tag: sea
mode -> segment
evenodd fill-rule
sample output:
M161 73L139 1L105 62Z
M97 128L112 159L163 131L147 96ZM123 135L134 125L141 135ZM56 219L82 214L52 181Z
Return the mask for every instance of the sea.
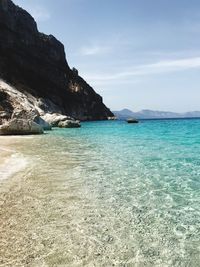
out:
M98 266L141 267L145 266L160 267L200 267L200 119L171 119L167 120L143 120L136 124L129 124L125 121L113 121L83 122L81 128L73 129L54 129L42 135L21 137L1 137L9 141L9 148L15 152L15 156L26 162L23 169L11 177L0 181L0 207L0 266L60 267L69 266Z

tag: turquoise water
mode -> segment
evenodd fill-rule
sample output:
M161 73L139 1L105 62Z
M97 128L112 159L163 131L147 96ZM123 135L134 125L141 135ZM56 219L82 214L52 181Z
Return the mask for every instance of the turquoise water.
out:
M196 119L189 120L159 120L143 121L138 124L128 124L122 121L110 121L82 123L82 129L67 129L55 130L46 135L23 140L23 145L18 141L18 147L24 155L31 159L34 164L27 174L24 184L23 192L30 191L31 186L33 197L26 203L28 211L31 204L36 209L31 213L35 220L27 228L32 238L34 232L39 232L37 241L43 245L33 257L32 266L39 266L44 263L48 266L190 266L200 266L200 120ZM43 244L44 240L53 241L50 243ZM30 150L30 144L35 148ZM49 219L43 220L44 216ZM31 253L26 251L27 255Z

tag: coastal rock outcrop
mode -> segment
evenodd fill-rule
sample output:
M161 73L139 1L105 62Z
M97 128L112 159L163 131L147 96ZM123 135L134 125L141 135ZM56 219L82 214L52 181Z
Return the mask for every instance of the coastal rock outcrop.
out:
M33 96L29 94L23 93L18 91L15 87L11 86L5 82L0 79L0 125L8 122L9 120L16 119L30 120L35 122L41 126L45 130L49 130L51 129L51 125L43 119L41 118L41 114L43 114L43 110L40 109L37 99Z
M63 128L77 128L81 127L80 122L77 120L64 120L66 121L61 121L58 123L58 127Z
M50 114L51 113L46 113L46 114L42 116L42 119L46 121L48 123L53 127L58 127L58 124L61 122L68 120L75 120L69 116L63 115L58 113L54 113Z
M20 135L37 134L42 134L43 132L43 128L39 125L31 120L15 119L13 119L6 123L5 123L1 126L0 127L0 135Z
M111 117L108 117L108 120L117 120L117 117L115 116Z
M21 99L18 106L21 112L17 118L19 118L21 113L24 117L23 110L27 104L31 106L32 110L29 114L36 112L41 117L47 113L57 113L75 118L77 120L102 120L113 116L112 112L104 105L102 99L84 79L79 76L78 72L75 68L70 69L65 56L64 46L53 35L46 35L38 31L36 23L32 17L24 10L16 5L10 0L0 0L0 79L7 84L11 85L18 93L8 92L3 92L0 87L0 123L17 116L14 98ZM25 110L27 115L28 106Z
M39 116L35 118L34 121L34 122L38 124L42 127L44 131L48 131L52 129L52 126L42 118Z
M47 113L41 118L43 119L50 125L53 127L68 128L76 128L81 127L80 122L81 121L76 120L73 118L69 116L58 114L60 113L55 113L51 114Z

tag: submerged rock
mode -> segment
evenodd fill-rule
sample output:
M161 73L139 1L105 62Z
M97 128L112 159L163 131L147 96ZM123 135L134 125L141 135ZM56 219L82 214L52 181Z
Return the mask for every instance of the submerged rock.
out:
M75 120L68 120L64 121L60 121L58 124L58 127L63 128L77 128L81 127L81 125L79 121Z
M38 134L42 134L43 132L43 128L39 125L31 120L15 119L13 119L8 122L0 126L0 135L25 135Z

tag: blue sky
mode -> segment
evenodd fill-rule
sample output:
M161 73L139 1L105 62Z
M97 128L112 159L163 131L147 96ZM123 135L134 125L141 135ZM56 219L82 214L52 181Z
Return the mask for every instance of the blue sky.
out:
M200 0L194 0L69 0L14 0L14 2L29 11L38 23L39 30L48 34L52 34L64 43L68 62L71 67L76 67L83 78L93 86L95 90L103 96L105 104L113 110L118 110L124 108L129 108L135 111L143 109L165 110L182 112L196 110L200 110Z

